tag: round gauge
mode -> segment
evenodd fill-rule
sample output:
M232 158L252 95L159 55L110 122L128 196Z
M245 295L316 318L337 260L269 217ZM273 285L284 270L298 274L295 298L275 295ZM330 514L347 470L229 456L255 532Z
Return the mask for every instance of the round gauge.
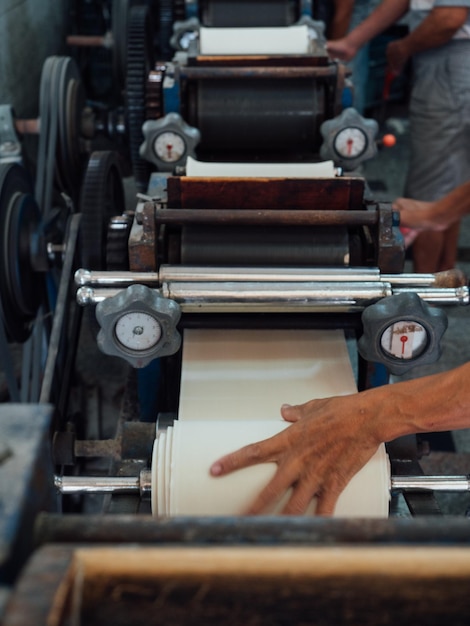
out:
M115 326L115 335L120 344L129 350L138 351L145 351L154 347L160 339L162 332L161 326L155 318L148 313L135 311L126 313L119 318Z
M167 163L173 163L178 161L182 158L186 151L186 143L183 137L178 133L171 131L165 131L156 136L154 143L154 152L159 159Z
M381 347L386 355L399 359L410 360L417 358L424 352L428 344L428 333L425 327L419 323L411 320L403 320L392 323L383 333L380 340Z
M334 149L339 156L345 159L351 159L356 158L363 154L367 150L368 140L366 134L360 127L346 127L338 132L334 140Z

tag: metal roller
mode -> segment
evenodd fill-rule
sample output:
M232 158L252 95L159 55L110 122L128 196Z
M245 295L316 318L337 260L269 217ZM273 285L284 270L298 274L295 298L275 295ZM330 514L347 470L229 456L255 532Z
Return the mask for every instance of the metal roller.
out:
M242 228L205 228L189 227L182 230L181 241L181 263L189 265L264 265L268 260L271 265L288 266L316 266L320 265L343 266L349 264L349 239L346 228L322 228L320 234L304 229L300 230L294 227L286 227L274 229L267 229L262 227ZM289 245L284 245L287 240Z
M202 80L190 85L189 109L187 113L188 123L201 131L205 152L229 153L232 159L234 154L268 155L268 161L282 152L283 157L298 155L313 155L320 140L320 126L326 116L326 88L324 83L310 79L282 79L244 80L234 79L229 81Z

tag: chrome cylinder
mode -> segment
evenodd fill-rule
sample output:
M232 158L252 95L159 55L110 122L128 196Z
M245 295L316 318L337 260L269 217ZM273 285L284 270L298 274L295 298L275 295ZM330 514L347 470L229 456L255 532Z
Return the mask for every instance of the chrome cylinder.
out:
M142 470L138 476L128 477L112 477L106 476L102 477L90 476L54 476L54 485L58 492L64 495L79 494L130 494L134 493L139 495L144 498L150 497L151 489L151 471L147 470Z
M470 483L469 476L443 476L436 475L432 476L391 476L391 492L429 491L452 492L463 492L470 491Z
M318 283L312 282L294 283L286 282L260 283L254 282L198 283L175 282L162 284L162 296L173 300L179 304L183 312L294 312L321 312L330 311L339 312L361 310L368 304L392 294L390 285L378 282L364 283Z
M415 293L423 300L429 304L444 305L468 305L470 302L469 288L465 285L464 287L450 288L443 288L401 287L393 289L393 294L396 295L402 293Z
M371 282L381 279L378 268L307 268L239 267L199 267L162 265L159 274L162 283L187 282L276 282Z

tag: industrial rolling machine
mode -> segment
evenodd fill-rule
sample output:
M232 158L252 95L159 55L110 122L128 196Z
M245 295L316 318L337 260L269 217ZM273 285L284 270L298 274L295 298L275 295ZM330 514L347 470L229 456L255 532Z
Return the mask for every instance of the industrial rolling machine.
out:
M351 170L376 153L376 136L378 128L375 121L362 118L353 108L341 109L346 73L345 66L329 60L325 47L323 24L307 18L294 25L283 28L241 29L196 27L186 51L178 51L171 62L159 63L149 75L146 90L146 120L142 127L143 141L139 149L140 157L153 165L157 171L172 172L179 166L184 166L188 156L211 161L228 161L311 162L332 159L336 165ZM187 31L175 34L175 46L187 36ZM149 180L140 179L143 192Z
M198 404L184 396L203 368L227 367L233 346L245 344L246 352L232 354L233 360L244 363L245 375L233 377L234 388L221 392L223 397L236 397L237 413L249 412L237 388L262 369L270 370L277 361L280 371L301 368L289 345L308 344L313 355L322 353L319 344L331 336L331 360L336 350L336 335L354 335L355 359L360 352L359 388L370 385L365 362L383 363L393 374L401 374L416 365L430 362L439 357L439 341L447 325L443 311L433 306L468 302L466 279L454 273L439 275L403 275L404 247L391 206L366 199L363 178L332 176L328 178L251 178L219 176L180 176L154 177L147 196L137 206L127 241L122 241L121 258L127 258L128 271L91 271L83 268L76 273L78 303L95 306L100 329L96 338L102 352L125 359L155 390L152 413L180 418L184 406ZM273 374L280 395L269 391L273 378L264 392L272 396L273 403L265 413L277 414L285 389ZM208 402L198 414L207 416L217 394L209 388L202 394ZM345 392L337 388L330 389L323 379L318 392L324 396ZM253 352L271 354L267 363L252 365ZM157 360L161 366L159 377L151 365ZM314 385L311 379L305 392L312 395Z
M82 269L76 275L79 302L94 303L99 324L98 344L107 354L123 357L132 367L114 439L79 439L71 430L56 432L52 444L55 489L67 499L104 497L100 514L39 514L33 535L39 545L9 601L4 623L94 623L112 619L113 623L191 623L254 619L286 624L287 614L307 623L374 623L379 612L393 616L398 601L403 623L467 616L469 530L464 519L439 518L430 490L469 490L466 476L420 476L417 453L402 466L393 460L391 474L384 448L338 506L339 519L271 515L253 519L237 516L267 474L242 476L230 484L208 477L207 465L224 452L257 438L271 435L284 426L274 417L281 401L299 402L319 394L354 393L356 387L344 338L345 329L365 329L358 348L367 359L379 360L395 373L437 357L446 321L434 304L467 303L469 290L457 275L402 275L403 247L390 206L364 199L364 180L342 177L311 179L171 176L139 202L121 255L127 257L128 271L93 271ZM389 515L389 494L406 493L413 512L433 514L406 520ZM157 398L152 421L142 421L142 385ZM47 429L52 409L34 407L35 430ZM17 407L9 422L28 425L27 407ZM91 475L87 459L105 459L104 471ZM36 458L49 458L47 438L42 436ZM40 465L36 476L52 471ZM9 444L15 450L13 424ZM311 616L312 596L317 613Z

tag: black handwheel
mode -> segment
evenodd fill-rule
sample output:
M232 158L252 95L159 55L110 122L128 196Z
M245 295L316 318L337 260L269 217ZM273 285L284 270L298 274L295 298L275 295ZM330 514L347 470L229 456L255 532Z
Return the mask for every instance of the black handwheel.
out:
M111 217L123 214L125 209L125 200L121 173L117 153L110 151L96 151L90 157L82 185L80 203L81 218L80 235L80 250L82 266L90 270L103 270L106 266L106 236L108 224Z
M0 169L0 223L1 243L0 292L3 322L9 340L20 343L26 341L32 331L32 323L36 316L44 295L44 274L35 268L35 261L38 257L40 247L42 243L41 232L41 216L39 208L34 198L32 184L28 174L19 164L1 164Z

